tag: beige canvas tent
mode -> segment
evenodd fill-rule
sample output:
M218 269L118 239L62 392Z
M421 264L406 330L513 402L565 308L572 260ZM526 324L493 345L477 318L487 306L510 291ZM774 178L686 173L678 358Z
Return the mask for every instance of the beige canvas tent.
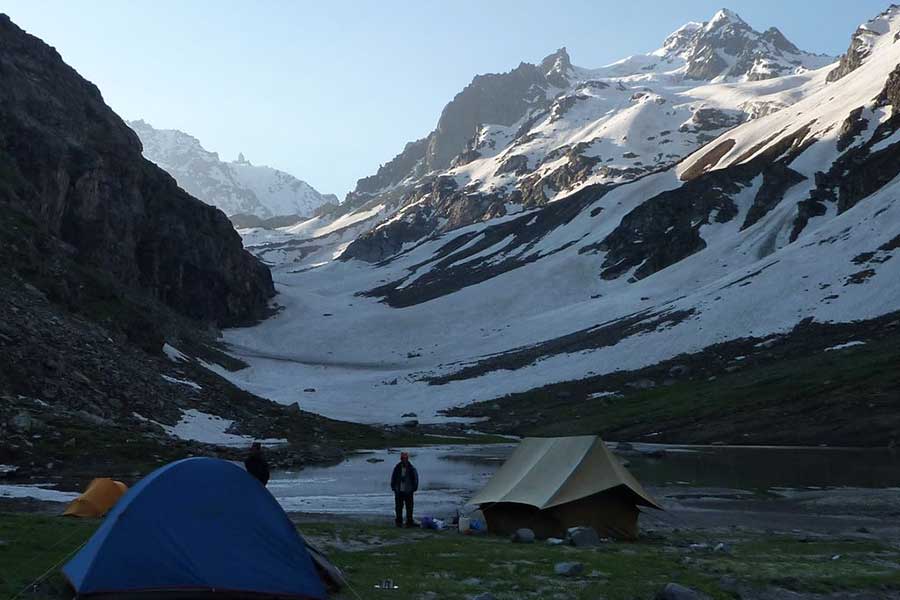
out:
M532 529L539 538L564 536L566 528L577 526L592 526L602 535L632 540L638 536L638 505L662 509L596 435L558 438L526 438L483 489L469 501L469 505L477 505L483 510L489 531L506 535L523 526Z

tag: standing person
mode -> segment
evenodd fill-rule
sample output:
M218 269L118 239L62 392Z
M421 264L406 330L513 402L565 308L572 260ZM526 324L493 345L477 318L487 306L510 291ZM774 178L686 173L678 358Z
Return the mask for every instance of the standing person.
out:
M269 466L263 454L260 442L254 442L251 447L249 455L244 461L245 469L255 478L260 481L262 485L266 486L270 476Z
M417 491L419 482L417 470L409 461L409 455L406 451L400 454L400 461L394 468L391 479L391 488L395 495L395 522L397 527L401 527L403 523L403 506L406 510L406 527L414 527L413 512L413 495Z

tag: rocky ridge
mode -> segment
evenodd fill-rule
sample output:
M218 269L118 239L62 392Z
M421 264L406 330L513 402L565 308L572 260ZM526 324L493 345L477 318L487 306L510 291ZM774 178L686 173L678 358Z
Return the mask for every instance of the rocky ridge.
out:
M0 18L0 162L3 211L19 211L31 217L42 230L66 243L80 263L99 269L125 285L137 287L189 317L223 325L249 322L262 316L274 291L269 270L243 249L241 241L222 212L204 204L181 190L169 175L141 157L141 145L136 135L103 101L99 91L63 62L54 49L15 26L4 14Z
M408 240L410 228L417 228L422 234L445 231L533 206L543 205L590 183L621 183L672 165L725 130L790 105L794 97L781 87L771 94L755 83L786 75L796 76L791 85L801 88L816 80L813 70L829 64L834 59L801 51L774 28L758 33L732 11L720 10L706 23L688 23L666 39L661 49L594 70L574 67L564 47L537 65L524 64L507 74L478 77L446 107L435 131L424 140L411 145L388 166L391 177L366 178L348 198L347 208L386 204L402 215L385 224L371 224L389 231L373 231L348 247L344 257L383 260L397 244L385 246L384 239ZM708 93L717 85L734 87L734 82L745 83L745 93L719 96ZM499 94L507 100L501 106L495 99ZM696 86L696 96L684 86Z
M195 199L179 188L171 176L141 157L141 144L134 132L105 105L99 91L68 66L54 49L15 26L6 15L0 15L0 315L0 448L1 477L18 481L50 473L133 474L188 454L213 454L235 459L252 438L267 438L285 441L273 454L280 465L336 459L351 440L379 438L378 432L328 420L264 400L238 389L205 367L214 363L225 369L242 365L219 350L216 334L219 326L253 323L269 313L268 301L274 293L270 271L242 248L241 239L222 212ZM210 421L219 429L212 438L190 430L190 418ZM199 359L180 354L178 346Z

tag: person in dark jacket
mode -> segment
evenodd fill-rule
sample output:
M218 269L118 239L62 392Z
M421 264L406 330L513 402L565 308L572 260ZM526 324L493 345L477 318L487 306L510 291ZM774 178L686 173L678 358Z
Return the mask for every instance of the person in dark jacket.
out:
M260 442L254 442L251 447L250 453L244 462L245 468L251 475L261 482L262 485L266 486L270 476L269 466L263 454Z
M417 470L409 461L409 456L407 452L401 452L400 461L393 470L391 478L391 488L395 495L395 522L397 527L403 526L403 510L405 505L406 517L405 523L407 527L414 527L413 512L413 495L417 491L419 482Z

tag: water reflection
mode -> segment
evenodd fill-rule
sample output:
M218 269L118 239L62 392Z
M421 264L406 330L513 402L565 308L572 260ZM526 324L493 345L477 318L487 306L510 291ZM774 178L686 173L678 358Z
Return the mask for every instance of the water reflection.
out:
M861 449L738 447L723 446L703 447L635 444L633 451L623 455L633 473L648 487L659 489L675 487L726 488L761 493L793 489L900 487L900 453L883 450ZM308 468L298 472L276 472L268 487L288 511L392 515L393 495L389 488L391 470L399 459L399 451L379 450L352 456L336 466ZM420 472L420 490L416 497L416 516L451 514L485 484L516 446L511 444L483 446L439 446L411 449L411 460ZM662 450L663 456L652 456Z
M806 489L848 487L883 488L900 486L900 453L884 449L783 448L722 446L724 447L671 447L662 458L639 455L626 457L633 473L642 481L655 486L685 485L740 489L760 493L779 488ZM647 446L636 444L638 450L647 450Z
M399 458L399 451L377 450L356 455L335 466L307 468L299 472L275 472L268 487L285 509L290 511L371 514L393 514L394 498L389 486L391 472ZM420 489L416 496L416 515L450 515L476 491L482 487L512 451L515 445L492 445L488 446L439 446L409 449L410 459L420 474Z

